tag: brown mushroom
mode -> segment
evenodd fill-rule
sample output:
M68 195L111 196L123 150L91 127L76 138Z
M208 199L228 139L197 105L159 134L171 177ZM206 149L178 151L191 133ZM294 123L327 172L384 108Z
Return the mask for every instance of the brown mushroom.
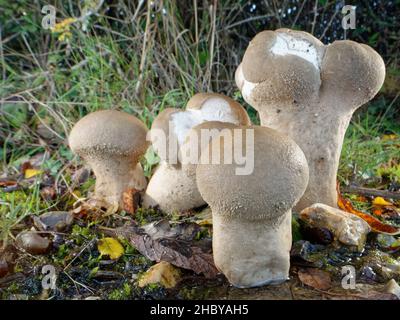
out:
M329 45L325 45L308 33L286 29L280 29L275 31L265 31L260 33L251 41L235 74L236 82L245 100L259 111L262 126L273 128L293 138L303 150L307 158L310 170L310 180L307 190L295 209L300 210L318 202L337 207L336 176L344 135L352 115L356 109L373 98L383 83L385 75L385 65L380 55L368 46L351 41L336 41Z
M103 200L110 204L121 203L121 198L124 191L132 188L137 190L141 190L145 189L147 183L141 166L138 162L140 157L144 154L149 144L146 139L147 129L145 125L134 116L126 113L114 110L104 110L91 113L81 119L76 123L71 132L69 138L69 143L72 151L85 159L92 169L96 177L95 194L95 198L99 200Z

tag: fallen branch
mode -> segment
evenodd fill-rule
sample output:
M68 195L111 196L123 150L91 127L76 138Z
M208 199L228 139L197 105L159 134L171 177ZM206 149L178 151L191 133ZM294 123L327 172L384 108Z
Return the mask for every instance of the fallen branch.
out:
M364 196L382 197L387 199L400 200L400 192L390 192L392 191L373 189L355 186L348 186L343 188L342 187L342 192L356 194Z

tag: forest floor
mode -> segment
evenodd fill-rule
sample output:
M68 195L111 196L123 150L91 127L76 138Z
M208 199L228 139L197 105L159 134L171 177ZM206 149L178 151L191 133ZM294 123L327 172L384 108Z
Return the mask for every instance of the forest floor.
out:
M8 170L3 172L0 181L0 224L1 228L0 293L2 299L206 299L389 299L394 297L385 292L384 286L391 279L400 280L400 242L398 237L376 232L370 233L364 250L360 252L334 242L322 245L314 236L306 232L296 213L293 220L293 239L291 280L283 284L252 289L238 289L231 286L222 275L216 273L211 259L212 219L208 207L178 215L168 216L157 210L143 210L132 196L124 208L105 208L87 198L94 186L94 177L84 163L73 158L66 146L54 155L49 147L52 137L39 134L37 150L14 150L20 157L7 162ZM371 123L368 113L364 113L353 121L346 135L338 179L343 190L355 187L356 193L342 193L352 204L350 211L361 211L395 228L400 227L400 200L389 198L399 193L400 163L399 151L400 139L399 132L385 127L385 119ZM18 242L18 234L31 230L50 242L49 246L36 252L22 249ZM159 267L149 250L167 250L174 257L166 269ZM349 290L342 288L343 273L342 266L355 267L356 286ZM149 151L143 159L143 166L150 173L158 159ZM42 282L49 283L47 266L54 267L55 288L47 288ZM359 194L357 187L365 187L377 195ZM155 229L159 237L147 244L146 236L151 237ZM190 255L198 255L203 263L194 262ZM185 259L185 250L192 252Z

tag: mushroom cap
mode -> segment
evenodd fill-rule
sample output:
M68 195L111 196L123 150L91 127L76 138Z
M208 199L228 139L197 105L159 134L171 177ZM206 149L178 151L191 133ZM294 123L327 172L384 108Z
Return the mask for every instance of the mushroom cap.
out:
M214 119L208 121L230 122L228 121L224 121L225 117L229 117L226 111L219 110L219 106L225 106L227 103L231 109L232 115L238 120L232 123L238 122L236 124L243 125L251 125L250 119L246 111L241 104L229 97L222 94L214 93L196 93L188 102L186 108L188 110L199 110L205 107L212 115L210 116ZM212 109L216 109L217 113L216 115L212 114ZM207 116L207 114L204 115Z
M212 150L219 150L213 148L219 148L221 154L227 151L232 153L234 151L246 155L246 130L254 130L254 169L250 175L236 175L237 165L234 160L232 164L211 164L206 158L203 150L201 157L201 162L196 169L197 186L204 200L211 206L213 213L225 216L229 218L235 218L251 220L267 220L276 221L295 205L304 192L308 183L308 166L305 156L300 148L294 141L272 129L258 126L248 127L240 126L230 131L238 130L242 137L242 150L234 150L234 141L222 142L221 136L213 139L208 146ZM250 140L250 149L252 143Z
M150 132L151 142L153 147L155 151L163 161L174 164L174 155L169 155L169 143L172 138L172 142L178 138L173 130L170 131L170 125L171 115L178 112L181 112L181 110L176 108L167 108L160 112L154 120L152 124ZM163 131L165 135L165 140L157 135L162 133L157 130Z
M205 122L214 121L246 125L251 123L246 111L239 103L232 99L221 94L209 93L198 93L191 98L187 104L186 110L181 110L174 108L167 108L158 115L154 121L151 129L151 138L153 146L161 159L172 165L176 165L180 162L175 160L179 157L180 148L184 143L186 136L190 129L197 125ZM156 129L164 132L166 139L158 139ZM170 143L177 143L176 148L170 147ZM169 153L174 151L174 155Z
M358 43L350 40L342 40L334 42L328 46L321 66L322 91L327 94L340 96L340 99L346 99L350 105L356 108L370 100L375 96L383 84L385 77L385 65L383 59L377 52L367 45Z
M242 90L246 89L243 95L248 102L257 105L260 101L279 102L289 101L290 102L304 102L313 97L318 93L320 82L319 65L324 51L322 43L311 35L303 32L284 29L279 29L275 31L264 31L256 35L251 41L245 53L241 64L235 76L238 87Z
M101 110L89 114L78 121L72 129L69 136L69 144L73 152L83 157L101 157L113 155L122 156L126 156L134 158L139 157L146 151L149 143L146 139L147 129L145 125L138 119L134 116L126 113L114 110Z
M235 80L245 100L256 107L264 103L272 104L276 103L285 104L287 108L293 107L298 103L305 103L319 98L321 94L339 97L336 104L346 107L357 107L368 101L376 94L383 83L385 75L385 66L381 57L371 47L348 40L336 41L329 45L324 45L312 35L305 32L286 29L279 29L275 31L264 31L256 35L251 41L235 74Z

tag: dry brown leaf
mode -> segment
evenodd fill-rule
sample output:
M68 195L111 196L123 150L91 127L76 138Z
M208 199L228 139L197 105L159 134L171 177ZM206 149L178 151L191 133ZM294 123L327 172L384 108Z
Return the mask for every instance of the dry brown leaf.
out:
M332 287L330 274L326 272L319 269L313 268L308 268L306 269L300 269L298 272L298 276L300 280L302 283L319 290L327 290Z
M122 195L122 209L126 211L128 213L132 215L134 215L138 207L140 200L140 191L136 189L132 188L125 190Z
M193 239L200 227L194 223L182 223L170 228L169 222L163 220L156 223L150 224L141 228L133 225L115 229L115 234L127 238L138 251L152 261L166 261L178 267L191 270L198 274L203 274L208 278L214 278L218 273L214 263L211 251L211 243L205 242L198 242Z

